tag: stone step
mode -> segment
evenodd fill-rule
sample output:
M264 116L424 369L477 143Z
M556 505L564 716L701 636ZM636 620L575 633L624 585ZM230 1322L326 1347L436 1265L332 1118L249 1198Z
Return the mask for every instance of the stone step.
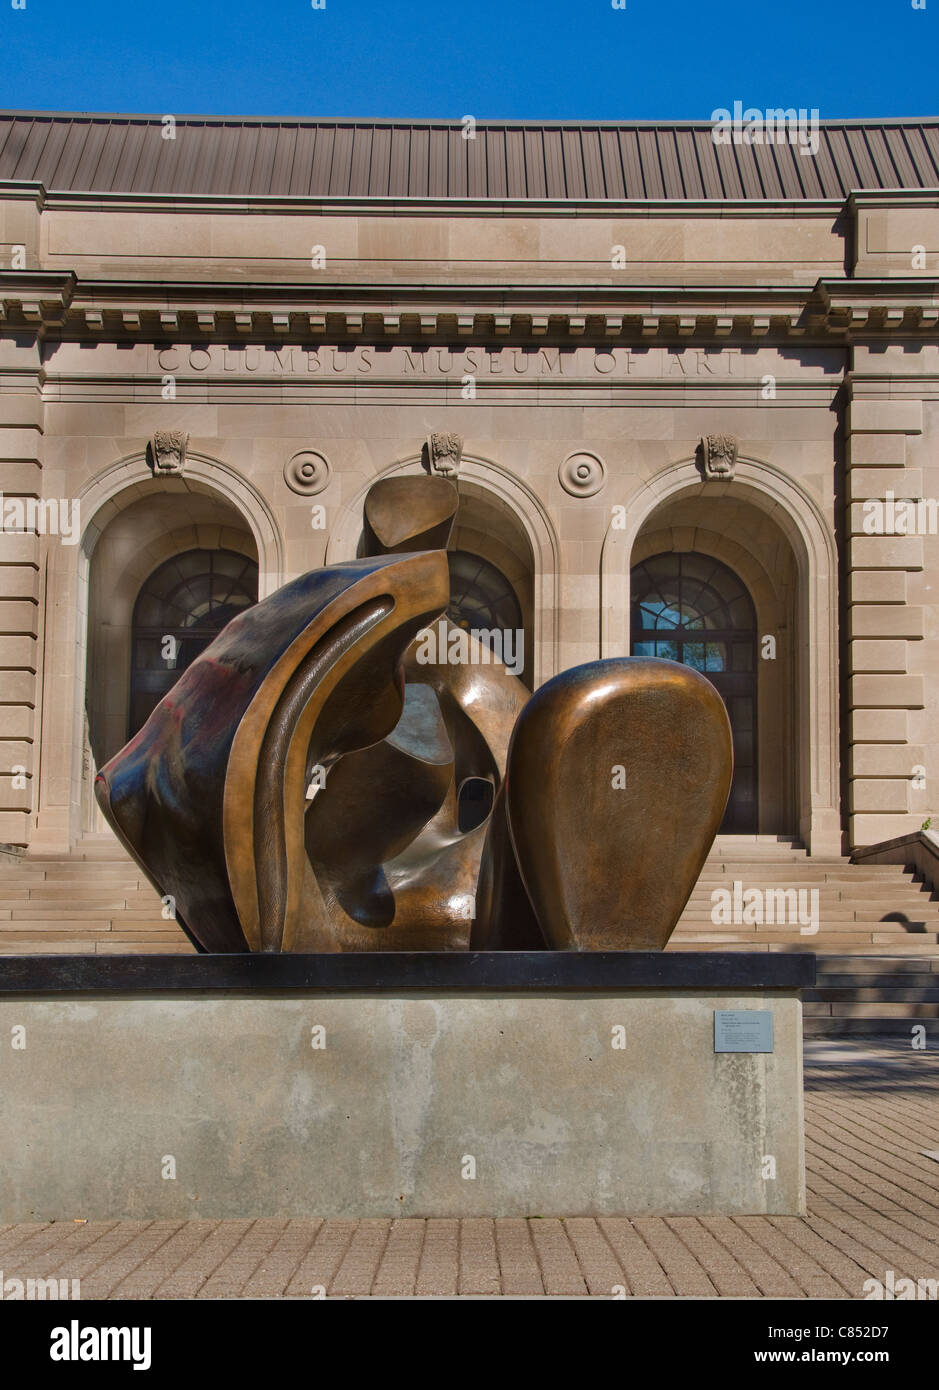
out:
M718 833L713 840L714 849L727 848L753 848L765 850L770 853L788 849L792 849L802 853L806 853L804 846L798 838L793 836L762 835L756 834L731 834Z
M886 892L896 888L904 887L924 892L931 891L924 884L921 877L895 868L893 874L869 878L863 875L840 872L835 873L820 871L813 874L800 869L798 873L754 873L735 866L725 874L700 874L695 886L700 891L717 887L732 887L733 881L741 881L744 886L781 885L812 887L822 887L830 885L841 888L854 887L859 891L868 890Z
M781 871L813 875L818 873L836 876L856 876L875 879L914 871L902 865L886 864L856 865L846 858L835 860L816 858L793 860L765 857L757 859L741 859L729 856L721 857L711 856L706 860L701 873L707 875L725 874L740 870L746 873L769 872L778 867Z
M839 974L844 970L844 963L840 955L818 955L816 962L816 975L822 978L830 973ZM939 974L939 956L934 963L912 962L898 959L895 969L909 973L934 971ZM884 957L880 956L868 963L862 960L852 961L851 970L853 974L862 974L866 971L873 973L881 973L885 968Z
M803 1002L850 1003L864 1003L880 1001L896 1003L913 1002L928 1004L939 1004L939 977L935 977L935 986L931 988L898 985L895 979L888 977L869 977L870 981L880 979L881 983L861 983L849 980L845 985L836 987L832 980L820 988L807 989L803 993Z
M851 881L821 881L814 883L783 879L777 880L729 879L723 882L697 883L689 897L689 903L708 904L727 900L727 894L732 898L736 891L743 895L754 889L760 892L818 894L819 901L826 902L850 901L861 902L867 901L888 904L893 901L921 903L939 911L939 896L934 891L916 883L905 881L871 884L861 884ZM733 883L741 883L741 890L734 890Z
M130 919L123 917L116 918L104 916L97 918L79 918L75 917L0 920L0 937L7 938L12 935L26 935L38 932L60 933L65 932L75 934L120 931L127 933L145 932L149 934L165 931L171 935L181 930L177 922L158 919Z
M757 933L788 932L805 939L813 938L817 941L830 934L838 938L843 934L873 931L901 936L923 936L939 930L939 922L922 920L899 922L892 920L864 920L851 916L844 918L826 918L822 915L818 931L801 930L801 924L797 922L778 922L757 924L713 922L708 918L680 920L674 931L691 934L718 932L728 932L742 934Z
M936 944L922 937L900 939L894 938L880 942L848 940L838 942L837 951L840 956L878 956L886 958L896 955L903 957L939 958L939 949ZM665 950L693 951L698 950L771 950L802 952L811 951L811 938L800 938L787 942L770 941L763 935L733 943L694 936L677 940L673 934ZM827 954L831 954L831 941L820 943Z
M20 922L27 926L33 922L95 922L118 919L122 922L172 922L172 917L165 917L157 901L151 908L135 908L132 913L122 908L115 912L98 908L50 908L37 902L15 910L7 908L5 913L0 911L0 923Z
M868 938L849 941L839 948L839 953L844 961L844 975L851 975L853 958L868 956L888 959L899 951L901 958L908 960L923 960L927 962L927 976L929 975L928 962L939 957L939 948L936 943L929 943L925 946L898 945L894 942L876 942ZM806 953L805 943L801 941L773 941L758 938L745 941L720 941L680 940L666 948L681 951L705 950L739 952L756 949ZM830 942L824 949L830 950Z
M920 974L902 974L898 971L879 974L852 974L845 961L845 974L818 977L814 987L806 991L806 998L820 999L837 998L865 999L865 991L872 990L871 998L896 999L907 998L907 991L911 998L932 998L933 991L939 1000L939 974L926 969Z
M874 949L859 947L855 945L838 943L838 951L840 955L862 954L887 957L895 954L910 957L919 955L928 958L939 958L939 952L935 946L931 944L928 937L916 935L904 939L890 938L877 942ZM804 945L793 949L804 949Z
M96 945L95 955L117 954L196 954L195 947L184 937L178 942L171 943L157 942L142 942L136 941L131 944L117 941L99 941Z
M792 861L775 857L743 860L730 857L709 857L702 867L702 876L723 876L738 871L748 874L780 872L812 876L825 875L847 877L868 878L872 881L901 873L913 873L912 869L906 866L889 864L864 866L853 864L848 859L832 860L812 858Z
M15 864L0 863L0 879L7 877L29 877L44 878L55 881L74 877L83 881L96 876L107 878L116 876L139 875L143 872L137 864L129 860L125 862L97 861L74 861L65 859L56 861L23 860Z
M854 924L862 923L887 928L893 926L902 929L917 930L922 926L939 927L939 913L916 911L915 905L905 905L908 910L896 907L878 916L871 906L831 905L820 903L818 907L818 929L842 930ZM811 908L807 908L800 921L797 910L790 914L783 904L783 921L766 919L763 923L725 920L732 914L716 913L701 909L683 913L677 924L678 928L714 926L718 928L757 929L761 927L811 925ZM773 904L773 918L777 917L777 906ZM30 900L43 901L42 897Z
M113 840L109 843L105 842L97 843L81 843L80 847L74 848L67 857L68 862L85 862L101 860L130 863L134 862L131 856L125 852L117 842ZM38 856L30 856L30 858L40 862Z
M84 937L51 942L46 938L37 938L8 943L4 940L0 945L0 955L70 955L111 954L118 955L141 954L192 954L195 950L184 936L178 940L153 942L133 940L125 941Z
M870 1003L853 1001L834 1003L824 1003L809 1001L803 1002L803 1017L816 1018L820 1017L843 1018L907 1018L914 1021L920 1018L939 1019L939 1003L919 1003L880 1001Z
M939 1021L933 1018L918 1020L882 1016L858 1018L832 1017L803 1017L803 1037L891 1036L903 1040L908 1047L911 1041L911 1030L915 1022L924 1027L928 1040L939 1040Z

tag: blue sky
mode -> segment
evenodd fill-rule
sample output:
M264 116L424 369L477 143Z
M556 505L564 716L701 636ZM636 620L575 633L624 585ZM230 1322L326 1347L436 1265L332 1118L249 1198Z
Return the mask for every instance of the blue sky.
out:
M0 0L0 107L19 109L305 116L512 119L708 119L715 107L817 107L822 117L927 116L939 109L939 0L915 10L910 0L718 0L625 0L626 9L614 10L611 0L325 0L325 9L314 10L308 0L32 0Z

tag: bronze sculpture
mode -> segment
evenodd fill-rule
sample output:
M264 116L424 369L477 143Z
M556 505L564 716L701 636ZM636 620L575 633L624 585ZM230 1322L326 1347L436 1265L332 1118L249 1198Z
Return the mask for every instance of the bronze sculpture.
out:
M719 694L702 675L670 662L629 657L589 663L556 676L530 697L523 683L470 639L464 661L423 660L417 637L436 619L447 639L449 587L446 552L459 494L449 475L382 479L366 498L362 558L302 576L233 620L188 669L133 740L100 771L95 792L108 819L199 949L211 951L463 950L468 949L662 949L692 889L724 812L732 766L729 720ZM468 778L492 785L492 814L466 832L458 824L458 796Z

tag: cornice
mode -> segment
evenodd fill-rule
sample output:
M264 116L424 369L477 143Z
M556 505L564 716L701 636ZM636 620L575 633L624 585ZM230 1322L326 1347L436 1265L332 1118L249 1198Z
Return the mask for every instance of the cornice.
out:
M160 282L133 280L79 280L72 272L4 271L0 273L0 332L9 335L30 331L45 341L244 343L440 344L629 345L656 342L697 343L814 341L840 345L876 340L922 341L939 327L939 278L926 277L860 279L824 277L811 285L760 286L522 285L368 283L364 284Z
M41 211L56 210L199 213L388 216L400 215L440 217L483 216L555 218L614 217L630 218L708 216L744 216L760 219L786 217L796 218L837 216L847 208L844 198L795 200L791 199L530 199L413 196L314 196L200 194L66 190L47 189L41 181L0 180L0 199L17 198L35 202Z

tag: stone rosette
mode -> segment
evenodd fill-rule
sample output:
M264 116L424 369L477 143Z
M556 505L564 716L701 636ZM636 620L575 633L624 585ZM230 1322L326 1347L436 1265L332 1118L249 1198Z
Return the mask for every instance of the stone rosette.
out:
M290 489L297 494L304 496L316 495L325 489L330 480L331 470L328 460L318 451L306 450L293 455L284 465L284 479Z
M559 482L566 492L575 497L590 497L599 492L606 482L606 468L601 459L594 454L579 451L568 456L559 467Z

